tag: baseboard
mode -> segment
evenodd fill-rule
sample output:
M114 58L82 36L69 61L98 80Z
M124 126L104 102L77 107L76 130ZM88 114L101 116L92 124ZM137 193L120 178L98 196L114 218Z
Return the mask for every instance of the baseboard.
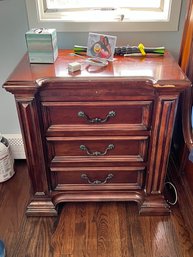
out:
M3 138L4 137L8 140L10 147L11 152L14 159L26 159L25 150L24 151L24 146L21 134L3 134Z

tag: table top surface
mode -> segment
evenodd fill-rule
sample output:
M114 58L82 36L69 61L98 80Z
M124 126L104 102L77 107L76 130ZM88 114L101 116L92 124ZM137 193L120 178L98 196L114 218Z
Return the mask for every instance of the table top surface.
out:
M73 50L59 50L59 54L54 64L33 64L29 63L28 54L26 53L10 76L5 84L6 85L20 82L25 83L33 82L39 79L50 78L50 79L57 78L62 78L66 80L83 80L110 79L147 79L153 81L153 84L160 83L170 84L174 83L186 84L186 87L190 86L190 82L170 53L166 51L164 56L131 56L127 57L119 56L115 56L114 60L105 67L101 67L91 66L85 63L85 57L72 56ZM68 70L68 63L77 62L81 63L81 70L71 73Z

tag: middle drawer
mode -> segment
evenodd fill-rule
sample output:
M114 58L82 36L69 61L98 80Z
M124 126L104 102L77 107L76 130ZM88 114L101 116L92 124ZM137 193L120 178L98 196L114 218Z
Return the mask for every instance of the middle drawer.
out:
M145 162L147 159L147 153L149 137L147 136L109 136L107 137L47 137L47 142L48 154L50 163L56 165L60 166L62 163L66 165L75 166L79 165L90 166L98 166L111 165L113 166L115 162Z

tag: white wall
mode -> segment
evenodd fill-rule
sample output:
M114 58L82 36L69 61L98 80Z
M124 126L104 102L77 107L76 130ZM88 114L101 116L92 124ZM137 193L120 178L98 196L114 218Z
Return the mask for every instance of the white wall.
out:
M28 25L25 4L25 0L5 0L0 2L0 133L7 134L16 134L20 132L20 130L13 97L10 93L6 92L1 86L15 67L26 50L25 37L25 33L28 29ZM178 56L180 45L184 22L185 13L187 0L183 0L182 9L179 27L179 31L173 32L133 32L113 33L113 35L118 36L117 45L124 45L128 44L133 45L138 44L141 42L146 46L165 46L178 60ZM71 49L75 44L85 45L87 42L88 33L58 33L58 42L59 48Z
M26 48L24 35L28 28L25 4L25 0L5 0L0 2L0 132L4 134L7 133L16 133L20 132L16 111L15 104L13 96L5 91L1 86L7 78L12 71L15 66L26 51Z

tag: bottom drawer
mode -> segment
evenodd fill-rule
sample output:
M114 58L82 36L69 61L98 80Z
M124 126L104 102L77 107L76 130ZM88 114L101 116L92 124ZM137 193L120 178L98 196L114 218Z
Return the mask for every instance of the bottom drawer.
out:
M104 167L106 168L98 167L72 168L66 168L51 168L51 181L53 190L109 190L132 189L142 189L145 178L145 167Z

